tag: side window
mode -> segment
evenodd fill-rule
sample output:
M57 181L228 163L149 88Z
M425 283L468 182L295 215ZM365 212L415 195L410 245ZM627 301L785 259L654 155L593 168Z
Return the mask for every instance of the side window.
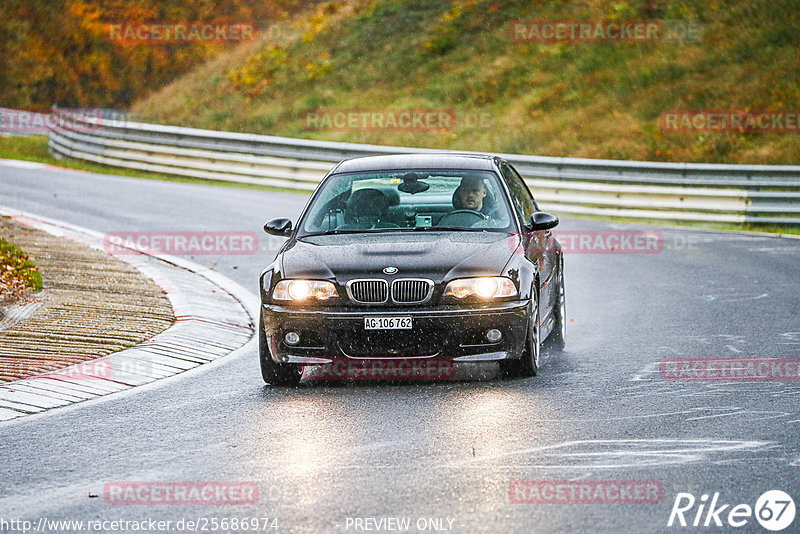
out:
M527 224L532 214L537 211L537 207L527 187L520 176L507 164L503 163L501 166L501 170L510 191L512 201L515 210L522 224Z

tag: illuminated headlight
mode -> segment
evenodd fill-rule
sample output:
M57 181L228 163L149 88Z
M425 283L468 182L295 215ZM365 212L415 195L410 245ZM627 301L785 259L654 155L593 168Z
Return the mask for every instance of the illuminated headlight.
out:
M326 281L302 280L283 280L277 283L272 294L273 301L294 301L298 302L309 301L324 301L338 296L336 289L333 283Z
M455 279L448 284L443 295L454 297L458 299L464 299L468 297L477 297L481 299L488 299L508 297L515 297L518 293L516 287L511 279L504 277L479 277L475 278L467 278Z

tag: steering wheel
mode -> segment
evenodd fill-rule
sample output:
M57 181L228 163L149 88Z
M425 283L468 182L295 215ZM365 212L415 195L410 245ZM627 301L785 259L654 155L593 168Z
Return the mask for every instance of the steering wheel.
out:
M448 218L452 218L456 220L448 224L452 226L463 227L471 227L475 224L483 221L487 219L485 215L479 211L467 209L458 209L450 212L442 217L436 226L449 226L442 223L444 223ZM478 220L471 220L474 218Z

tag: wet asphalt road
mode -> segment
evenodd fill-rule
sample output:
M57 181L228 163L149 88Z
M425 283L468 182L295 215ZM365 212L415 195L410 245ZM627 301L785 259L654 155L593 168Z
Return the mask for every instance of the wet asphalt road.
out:
M260 377L255 349L156 386L0 426L0 530L14 530L1 520L170 520L168 532L178 532L178 520L236 518L278 518L278 532L356 532L357 518L410 518L410 532L653 532L697 530L666 526L677 493L719 494L719 504L753 504L765 490L782 489L800 503L800 382L691 382L662 380L657 362L670 357L800 357L800 240L648 227L664 234L664 250L656 254L568 254L565 261L569 319L566 351L546 353L540 375L530 380L495 380L491 367L472 380L437 384L304 384L295 389L265 387ZM280 216L297 218L306 196L122 178L64 171L21 169L0 165L0 204L102 231L259 231L265 220ZM249 481L259 485L258 503L251 505L113 505L103 499L104 485L116 481ZM510 483L522 481L650 481L663 487L661 502L628 504L519 504L511 501ZM273 257L280 240L263 236L257 256L194 256L256 293L258 273ZM560 230L628 230L627 225L566 219ZM751 516L744 528L710 526L703 532L767 532ZM361 522L363 528L398 524ZM799 518L785 532L800 531ZM685 514L691 523L697 506Z

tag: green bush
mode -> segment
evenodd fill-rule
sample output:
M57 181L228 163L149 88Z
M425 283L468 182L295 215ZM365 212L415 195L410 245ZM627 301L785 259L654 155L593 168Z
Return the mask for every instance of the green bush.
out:
M0 237L0 295L18 298L24 290L32 289L39 292L42 288L42 278L36 266L18 246Z

